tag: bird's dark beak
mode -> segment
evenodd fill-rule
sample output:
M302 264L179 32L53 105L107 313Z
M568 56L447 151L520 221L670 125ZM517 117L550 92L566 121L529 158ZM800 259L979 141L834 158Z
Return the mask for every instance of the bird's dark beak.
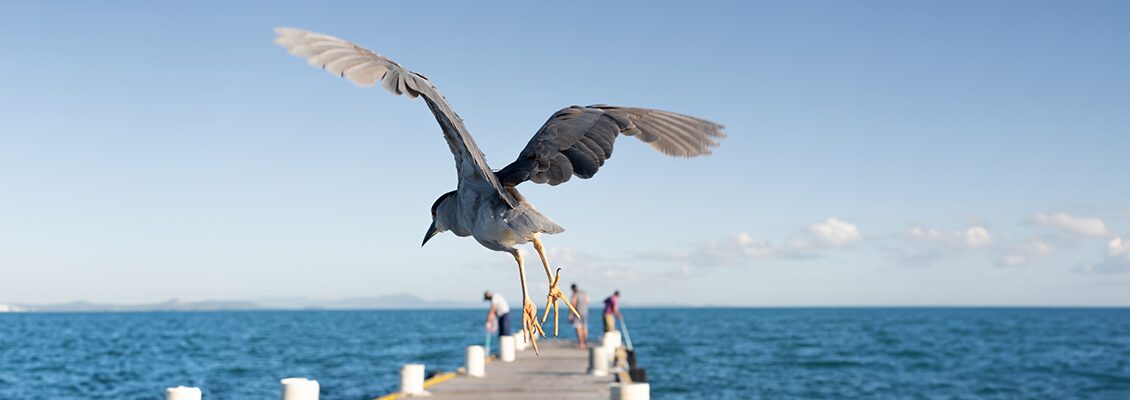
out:
M439 233L437 229L436 230L435 222L433 221L424 237L421 247L423 247L431 238L435 236Z

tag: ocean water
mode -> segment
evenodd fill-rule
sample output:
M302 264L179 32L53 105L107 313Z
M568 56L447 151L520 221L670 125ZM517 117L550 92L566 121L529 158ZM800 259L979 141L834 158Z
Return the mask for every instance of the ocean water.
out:
M655 399L1130 399L1130 309L995 309L977 308L717 309L627 309L625 313L641 366L647 368ZM277 311L249 312L0 314L0 399L162 399L165 386L201 386L207 399L278 399L280 378L303 375L320 381L323 399L368 399L395 390L400 364L423 361L430 369L451 370L461 365L465 345L482 343L483 310L442 311ZM599 321L589 327L599 332Z

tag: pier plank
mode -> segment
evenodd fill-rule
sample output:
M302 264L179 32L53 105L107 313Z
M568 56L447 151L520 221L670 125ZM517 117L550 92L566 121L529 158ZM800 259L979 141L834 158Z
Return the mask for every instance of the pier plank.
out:
M477 378L461 375L455 378L428 388L430 400L469 399L590 400L609 398L612 376L600 377L591 376L586 373L588 362L588 351L576 348L572 343L564 341L555 343L548 340L539 342L540 356L536 356L532 348L517 353L515 362L505 363L497 360L486 364L486 377Z

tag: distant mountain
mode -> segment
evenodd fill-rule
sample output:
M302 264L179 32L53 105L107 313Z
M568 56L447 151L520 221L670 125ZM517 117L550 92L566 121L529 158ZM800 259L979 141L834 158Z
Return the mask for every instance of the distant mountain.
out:
M28 311L18 306L4 304L0 304L0 313L13 312L21 312Z
M361 297L351 297L319 304L319 308L336 309L401 309L424 308L460 308L481 307L481 304L473 302L460 302L444 300L426 300L411 294L402 293L397 294Z
M157 311L207 311L230 310L288 310L311 309L344 310L373 309L426 309L449 308L482 308L482 304L475 302L462 302L442 300L427 300L411 294L395 294L372 296L351 297L333 300L322 300L299 297L286 297L266 298L248 301L234 300L209 300L185 302L175 299L157 303L131 304L111 304L80 301L51 304L22 304L0 305L0 311L55 312L134 312Z
M30 304L21 304L16 306L26 311L35 312L96 312L119 311L200 311L223 310L245 310L262 308L255 303L244 301L232 301L210 300L187 302L183 302L178 299L171 299L163 302L139 304L108 304L79 301L64 303L38 305Z
M443 300L427 300L411 294L400 293L384 295L350 297L333 300L322 300L297 297L275 298L267 298L255 300L255 302L265 308L274 309L418 309L441 308L463 308L480 307L481 304L474 302L462 302Z

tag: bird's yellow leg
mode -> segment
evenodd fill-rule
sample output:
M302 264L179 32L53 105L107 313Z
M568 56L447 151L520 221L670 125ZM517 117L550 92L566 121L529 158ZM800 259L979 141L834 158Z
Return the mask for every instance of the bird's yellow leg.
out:
M543 324L548 316L551 306L554 312L554 337L556 338L558 334L558 324L559 316L557 300L562 300L576 317L580 319L580 315L569 300L561 291L558 285L560 278L560 268L558 268L555 274L551 274L549 265L543 244L538 238L534 238L532 242L540 258L545 269L550 286L547 298L547 303L541 321Z
M544 338L545 334L541 326L537 321L536 311L536 306L529 298L524 267L524 259L520 251L515 249L512 254L518 264L520 276L521 287L523 295L523 301L522 324L524 332L523 340L525 340L532 345L536 354L540 355L537 344L537 334L541 334Z

